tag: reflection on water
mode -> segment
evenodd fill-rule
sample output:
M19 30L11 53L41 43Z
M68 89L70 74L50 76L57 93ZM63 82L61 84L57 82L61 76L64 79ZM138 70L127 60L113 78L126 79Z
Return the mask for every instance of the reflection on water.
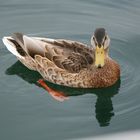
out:
M97 96L97 100L95 106L96 119L98 120L100 127L107 126L110 124L111 117L112 118L115 114L113 110L113 104L111 99L114 95L118 93L120 85L120 80L118 80L118 82L114 85L110 87L106 88L96 89L85 89L73 88L62 86L57 85L47 82L48 86L55 90L62 91L67 96L75 96L87 94L93 94ZM37 80L41 78L40 74L34 71L32 71L28 69L18 61L17 62L7 69L5 73L8 75L17 75L26 81L31 84L36 84L34 85L40 86L37 84Z
M98 96L96 103L95 109L96 107L95 113L96 111L96 117L101 127L102 126L108 126L111 119L114 115L112 102L111 97L105 97L102 95L103 96Z

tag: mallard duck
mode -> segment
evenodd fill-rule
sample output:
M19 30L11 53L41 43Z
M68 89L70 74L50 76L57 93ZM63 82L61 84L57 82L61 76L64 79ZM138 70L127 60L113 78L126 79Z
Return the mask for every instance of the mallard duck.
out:
M86 45L82 43L75 41L68 40L62 39L54 39L38 37L30 37L21 33L15 33L11 36L7 37L3 37L3 42L9 51L14 54L17 58L22 63L28 68L39 72L45 80L57 84L71 87L86 88L96 88L107 87L112 85L119 79L120 75L120 67L118 63L114 60L109 57L109 49L110 39L106 32L104 28L97 28L91 38L91 46Z

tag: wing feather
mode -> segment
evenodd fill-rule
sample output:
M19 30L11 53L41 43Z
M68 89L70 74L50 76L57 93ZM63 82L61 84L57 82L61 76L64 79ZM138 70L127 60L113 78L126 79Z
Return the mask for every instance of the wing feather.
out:
M47 58L48 62L50 60L54 65L55 66L71 73L77 73L81 71L82 69L90 67L94 62L94 50L86 45L82 43L75 41L59 39L51 39L45 38L29 37L20 33L15 33L13 36L13 37L18 45L18 48L22 49L21 50L18 49L21 52L21 51L22 50L30 56L34 59L35 56L41 56L45 58ZM36 57L36 61L40 61L40 57ZM45 59L44 63L46 61Z
M67 71L71 73L76 73L80 72L83 68L89 68L92 63L93 65L94 59L93 53L94 54L92 49L88 47L84 44L78 42L66 40L55 40L50 42L50 41L45 40L46 44L46 51L45 56L50 60L58 67Z

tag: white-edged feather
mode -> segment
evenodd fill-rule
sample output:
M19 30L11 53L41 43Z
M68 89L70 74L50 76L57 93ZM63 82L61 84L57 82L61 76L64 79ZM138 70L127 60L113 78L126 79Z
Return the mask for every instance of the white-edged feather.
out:
M11 37L3 37L2 40L7 49L13 54L18 57L22 59L24 59L24 57L19 54L16 49L13 43L8 40L9 39L14 39Z

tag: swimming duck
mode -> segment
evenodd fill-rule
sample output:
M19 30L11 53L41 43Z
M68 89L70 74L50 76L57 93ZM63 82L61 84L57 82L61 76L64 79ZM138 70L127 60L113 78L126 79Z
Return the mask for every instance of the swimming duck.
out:
M97 28L91 38L91 45L89 46L85 44L75 41L68 40L62 39L54 39L39 37L30 37L21 33L15 33L11 36L3 37L3 42L9 51L14 54L17 58L22 63L28 68L39 72L45 80L57 84L71 87L84 88L96 88L107 87L112 85L119 79L120 75L120 66L116 61L109 57L109 49L110 39L105 29L103 28Z

